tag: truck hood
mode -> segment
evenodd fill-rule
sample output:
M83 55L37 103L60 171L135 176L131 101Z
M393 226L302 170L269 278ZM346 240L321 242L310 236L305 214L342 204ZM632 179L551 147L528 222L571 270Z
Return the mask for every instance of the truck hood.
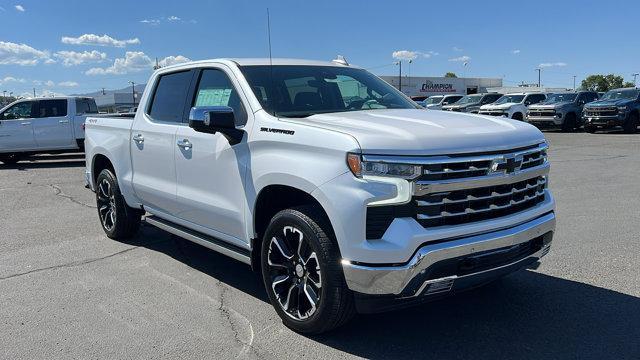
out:
M515 105L519 104L520 103L516 103L510 102L512 103L496 104L487 104L480 107L481 110L503 110L508 109Z
M444 110L453 109L463 109L468 107L477 106L480 104L478 103L468 103L466 104L461 104L457 105L455 104L442 106L443 111Z
M387 109L378 110L346 112L314 115L303 119L286 119L297 123L319 127L348 134L354 137L359 143L363 153L386 155L438 155L468 153L510 149L537 144L544 141L544 137L538 129L524 122L506 119L463 113L443 111L426 111L418 109Z
M530 104L529 109L537 109L535 110L542 109L553 109L560 108L564 106L567 106L572 104L572 102L564 101L566 102L560 102L548 104L537 104L531 105Z
M600 100L592 102L586 105L587 108L595 107L610 106L623 106L628 104L634 101L635 100L627 99L619 99L615 100Z

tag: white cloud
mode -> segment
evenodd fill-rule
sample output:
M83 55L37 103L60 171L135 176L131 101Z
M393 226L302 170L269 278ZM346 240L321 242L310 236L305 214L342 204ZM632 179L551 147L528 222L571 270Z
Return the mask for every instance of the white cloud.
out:
M179 21L182 19L176 16L171 16L166 19L171 22Z
M176 55L178 56L170 56L166 57L158 62L158 64L162 67L178 64L191 61L190 59L181 55Z
M21 5L16 5L14 6L17 11L21 12L25 12L25 8Z
M392 56L393 58L399 60L413 60L419 57L429 58L432 56L440 55L437 52L431 51L424 52L418 51L403 50L393 51Z
M511 53L515 55L520 53L522 51L518 49L513 49L515 50L511 50Z
M56 85L55 84L52 80L47 80L49 81L44 82L44 85L48 87L52 87Z
M548 62L546 63L542 63L538 65L539 68L558 67L562 67L567 66L567 63L561 62Z
M453 51L460 52L464 51L465 50L456 46L455 45L452 49Z
M117 58L111 66L104 68L92 68L84 73L87 75L125 74L147 70L151 70L154 65L154 61L143 52L126 52L125 57L123 58ZM181 55L169 56L159 60L159 66L166 66L191 61L190 59Z
M11 76L7 76L4 78L0 78L0 85L6 84L9 83L23 83L27 80L20 78L16 78Z
M0 41L0 64L5 65L20 65L22 66L35 65L39 63L39 61L46 61L49 57L49 52L35 49L25 44L19 44Z
M454 62L468 62L471 58L468 56L464 55L459 57L449 59L449 61Z
M71 81L63 81L58 83L58 86L67 87L75 87L79 85L77 82Z
M140 40L137 38L122 40L118 40L111 37L105 34L100 36L95 34L84 34L78 37L62 37L61 42L66 44L77 45L105 46L118 47L126 47L127 45L131 45L140 44Z
M139 22L141 23L151 25L158 25L160 24L160 20L156 19L144 19Z
M63 66L70 66L79 65L85 63L96 62L100 62L106 60L107 54L103 52L99 52L95 50L91 51L78 52L72 51L59 51L54 54L54 56L62 60Z

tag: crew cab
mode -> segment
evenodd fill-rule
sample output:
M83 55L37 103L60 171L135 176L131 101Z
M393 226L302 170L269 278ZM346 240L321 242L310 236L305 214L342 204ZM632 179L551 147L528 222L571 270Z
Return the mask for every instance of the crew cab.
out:
M342 325L355 314L381 311L425 302L484 284L540 260L549 251L555 228L555 202L547 187L549 168L547 145L541 132L527 123L452 112L425 111L392 86L367 71L347 63L281 59L215 59L164 67L153 72L134 118L88 117L86 128L86 183L96 194L97 216L108 238L125 239L135 235L141 220L259 269L270 301L286 326L303 333L320 333Z
M8 105L0 110L0 161L6 164L12 164L31 154L82 151L84 147L84 124L87 114L98 114L94 99L85 97L54 97L19 100Z
M540 128L560 128L564 131L573 131L582 126L582 114L583 106L598 99L598 92L590 91L582 91L578 92L574 92L556 93L549 96L545 101L529 106L525 120L530 123Z
M453 104L460 100L465 95L455 94L449 94L445 95L437 95L429 97L423 101L423 108L430 110L441 110L443 106Z
M513 93L504 95L496 101L494 103L481 106L478 113L482 115L487 115L511 118L517 120L523 120L529 106L540 102L546 100L546 94L542 93Z
M640 125L639 117L640 111L640 90L636 88L622 88L608 91L597 101L585 105L583 110L584 126L586 132L592 133L600 129L607 129L621 127L627 133L635 133Z
M442 106L442 110L473 113L478 113L481 106L484 105L493 103L499 99L503 95L498 93L486 93L484 94L477 94L467 95L457 101L453 104Z

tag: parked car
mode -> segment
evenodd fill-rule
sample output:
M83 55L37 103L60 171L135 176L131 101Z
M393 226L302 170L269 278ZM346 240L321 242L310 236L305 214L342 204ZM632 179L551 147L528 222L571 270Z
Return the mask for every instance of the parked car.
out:
M523 120L527 110L528 106L539 103L546 99L546 94L537 92L535 93L513 93L504 95L492 104L484 105L480 107L479 114L484 115L500 116L519 120Z
M453 104L460 100L465 95L455 94L451 94L447 95L438 95L432 96L424 100L424 105L422 105L425 109L434 110L441 110L443 106Z
M219 59L169 66L156 70L149 80L134 119L100 117L86 119L86 184L96 193L97 213L103 229L109 238L122 239L135 235L144 212L146 222L260 269L269 300L284 323L300 333L321 333L345 323L354 314L385 310L418 303L471 288L536 262L549 251L555 227L554 199L547 188L548 165L546 140L538 129L524 122L500 121L449 112L423 111L388 83L361 68L334 63L293 60L265 59Z
M83 128L86 115L98 113L94 99L83 97L54 97L52 98L18 100L0 110L0 161L6 164L13 164L30 154L78 151L82 151L84 146L84 132Z
M453 104L449 105L442 106L442 110L473 113L477 113L482 105L490 104L493 103L501 97L502 97L502 94L496 93L486 93L484 94L479 94L467 95L462 98Z
M635 133L639 125L640 95L640 90L635 88L622 88L608 91L597 101L585 105L583 112L584 124L585 131L592 133L599 129L607 129L621 126L626 133Z
M582 126L582 112L584 105L598 99L598 92L588 91L583 91L579 92L573 92L557 93L550 95L545 101L529 106L526 117L526 121L540 128L560 128L564 131L573 131Z

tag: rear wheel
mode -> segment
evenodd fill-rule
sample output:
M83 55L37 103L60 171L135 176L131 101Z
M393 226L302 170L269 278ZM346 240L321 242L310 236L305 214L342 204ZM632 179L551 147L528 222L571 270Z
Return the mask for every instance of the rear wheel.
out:
M264 283L271 302L284 324L294 330L302 333L313 334L325 332L340 326L349 320L355 312L352 293L346 286L340 262L340 255L336 242L329 236L330 230L320 213L313 208L305 206L281 211L273 217L263 238L261 264Z
M638 113L633 112L635 113L631 113L625 122L623 126L624 132L629 134L636 133L637 131L639 121L638 114Z
M15 164L22 159L21 155L16 153L11 153L7 154L0 154L0 162L5 163L3 164L11 165Z
M96 183L96 198L98 213L102 227L107 236L112 239L121 240L127 239L136 234L141 222L142 211L128 206L121 193L118 185L116 177L110 169L104 169L99 173Z
M568 114L567 114L561 128L563 132L572 132L576 130L577 126L576 114L570 113Z

